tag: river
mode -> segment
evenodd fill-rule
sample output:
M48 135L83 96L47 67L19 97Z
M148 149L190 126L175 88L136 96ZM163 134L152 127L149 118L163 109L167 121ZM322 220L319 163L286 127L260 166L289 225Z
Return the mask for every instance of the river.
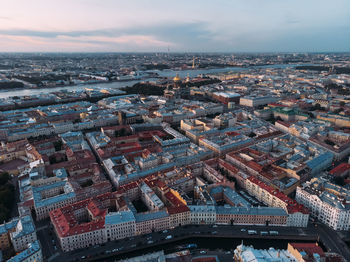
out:
M141 81L152 81L157 80L154 78L146 78L148 79L113 82L104 83L88 84L48 88L32 89L26 88L28 89L3 90L0 90L0 98L6 98L14 96L38 95L40 94L60 91L61 90L78 91L82 91L86 88L90 87L91 88L120 88L133 85ZM156 72L161 77L174 77L177 73L182 79L188 75L191 77L195 77L201 74L208 74L230 72L235 72L246 71L251 69L268 68L281 68L293 67L301 65L310 65L308 64L277 64L273 65L256 66L244 67L235 67L219 68L209 69L169 70L157 71L159 70L149 70L145 72Z
M129 258L157 251L164 250L165 254L167 254L181 250L176 248L177 246L182 245L193 243L197 244L198 249L205 249L213 251L219 249L226 251L234 250L243 240L244 245L252 245L257 249L267 249L271 247L278 249L287 249L288 243L293 242L300 242L304 243L313 241L294 241L271 239L266 239L262 240L258 239L242 239L222 238L218 238L213 241L213 239L205 238L191 238L189 239L175 242L167 244L161 244L154 247L145 248L137 251L130 252L125 254L117 255L111 255L111 257L102 259L97 259L94 261L103 262L112 262L117 260Z

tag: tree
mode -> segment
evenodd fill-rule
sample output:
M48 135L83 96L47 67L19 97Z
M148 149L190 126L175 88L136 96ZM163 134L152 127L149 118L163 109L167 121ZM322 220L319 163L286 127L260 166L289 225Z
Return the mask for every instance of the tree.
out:
M276 119L275 118L273 114L266 120L272 123L273 124L275 124Z
M339 109L335 109L333 112L333 113L338 114L342 111L344 110L341 108L337 108Z
M253 132L250 132L250 134L248 134L248 137L252 137L251 138L256 136L257 135Z
M342 107L346 106L345 105L345 102L343 101L342 101L338 104Z
M128 132L127 131L125 128L121 128L120 130L116 130L114 133L115 137L121 137L126 136Z
M10 175L6 172L2 173L0 175L0 185L5 185L10 179Z
M54 148L55 146L55 151L59 151L63 148L62 147L63 144L61 140L56 140L58 141L53 142Z
M283 121L281 117L279 116L278 115L275 119L275 121Z
M329 145L333 146L336 144L334 142L329 139L326 139L323 141Z
M334 183L340 186L344 186L345 185L345 181L344 177L338 176L334 178Z
M126 129L124 128L123 127L120 131L120 136L125 136L126 134Z
M0 221L8 220L10 217L11 210L15 199L15 191L14 187L10 182L10 178L9 174L3 172L0 176L1 177L0 192Z
M82 183L81 182L81 187L85 188L86 187L93 185L93 181L90 179L86 181Z
M318 103L316 103L314 107L316 111L317 110L321 110L321 105Z
M56 157L52 155L49 157L49 160L50 164L53 164L57 162L56 159Z

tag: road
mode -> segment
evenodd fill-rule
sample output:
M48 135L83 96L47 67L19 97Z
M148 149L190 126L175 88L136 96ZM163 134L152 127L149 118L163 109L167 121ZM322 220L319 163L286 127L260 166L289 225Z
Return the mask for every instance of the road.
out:
M349 248L336 232L327 226L320 223L317 223L317 231L319 234L320 239L323 244L324 244L328 251L338 253L344 256L344 258L348 261L350 261L350 250Z
M174 241L183 240L194 237L215 238L228 238L251 239L253 238L260 239L264 238L269 239L277 239L315 241L317 238L317 233L313 227L305 228L276 227L256 226L232 226L222 225L218 226L200 225L189 226L185 226L165 231L167 232L156 232L141 236L137 236L121 240L113 241L100 245L64 253L59 250L60 254L61 255L57 256L57 251L52 251L52 247L46 247L46 244L51 245L49 236L47 236L42 240L46 242L44 248L50 250L45 257L51 261L92 261L98 259L106 258L110 256L121 255L131 251L136 251L141 249L150 248L174 242ZM260 236L259 232L262 231L272 231L270 230L279 231L279 236ZM258 235L248 235L247 230L254 230L258 231ZM43 230L41 231L48 234L51 231ZM171 234L172 239L164 239ZM39 238L43 237L41 234ZM246 231L241 231L243 229Z

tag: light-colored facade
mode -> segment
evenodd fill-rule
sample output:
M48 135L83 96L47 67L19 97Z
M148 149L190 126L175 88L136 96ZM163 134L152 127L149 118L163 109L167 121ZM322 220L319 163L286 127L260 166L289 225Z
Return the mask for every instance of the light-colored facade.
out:
M276 97L268 96L246 96L240 98L240 105L251 107L254 107L262 105L266 105L270 103L278 101Z
M297 262L298 260L287 250L275 250L274 248L264 249L255 249L254 247L250 246L245 246L241 243L234 251L234 261L239 262L250 262L254 261L265 262L270 262L274 261L283 262Z
M309 213L307 209L302 205L298 203L281 192L267 185L251 175L245 182L245 188L249 194L255 197L260 201L271 207L276 207L284 209L288 214L287 226L303 227L307 227L308 222L309 218Z
M16 218L7 223L0 225L0 233L1 231L0 240L0 246L2 250L9 248L11 243L16 252L19 252L27 248L28 244L33 242L37 240L36 232L33 220L30 216L25 216Z
M15 256L6 261L11 262L40 262L44 261L40 244L38 240L28 244L25 250L24 250Z
M325 190L320 189L316 187L309 183L305 183L302 187L298 187L296 191L296 200L306 206L310 211L312 216L316 218L321 222L327 225L335 230L350 230L350 214L349 199L349 195L345 198L342 196L336 196L337 192L325 189ZM342 190L337 190L339 194L341 191Z
M190 224L215 224L216 222L216 211L215 206L211 205L202 205L194 206L196 205L191 205L190 207L189 205L190 213Z

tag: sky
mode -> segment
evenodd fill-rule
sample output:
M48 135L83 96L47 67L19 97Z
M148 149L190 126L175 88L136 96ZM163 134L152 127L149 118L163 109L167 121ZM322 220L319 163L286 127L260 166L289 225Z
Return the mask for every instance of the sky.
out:
M350 52L350 0L179 0L173 1L165 0L5 0L0 0L0 52L168 52L209 52Z

